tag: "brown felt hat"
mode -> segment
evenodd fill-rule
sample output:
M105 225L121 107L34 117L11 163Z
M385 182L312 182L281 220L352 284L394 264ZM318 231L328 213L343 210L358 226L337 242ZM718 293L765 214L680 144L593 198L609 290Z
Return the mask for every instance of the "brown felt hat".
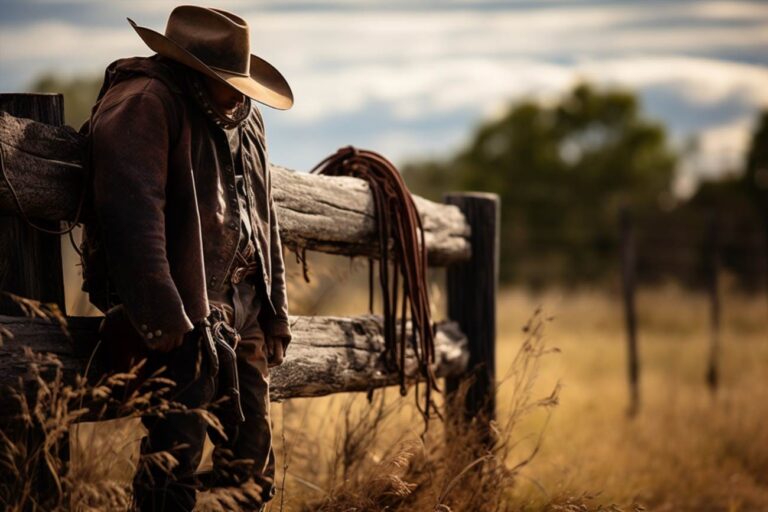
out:
M227 84L252 99L271 107L282 110L289 109L293 104L293 94L285 78L268 62L250 53L249 27L246 21L236 15L217 9L186 5L177 7L170 14L164 35L150 29L139 26L129 18L129 22L146 44L158 54L176 61Z

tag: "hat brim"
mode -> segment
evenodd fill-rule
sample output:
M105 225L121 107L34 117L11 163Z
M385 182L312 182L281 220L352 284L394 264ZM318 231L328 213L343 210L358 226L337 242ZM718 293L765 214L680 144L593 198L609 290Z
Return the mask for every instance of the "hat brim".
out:
M164 35L148 28L139 26L132 20L128 18L129 23L149 48L158 54L181 63L204 74L227 84L239 92L254 100L276 109L287 110L293 105L293 94L289 85L279 71L266 61L255 55L251 55L250 69L250 76L244 76L212 68Z

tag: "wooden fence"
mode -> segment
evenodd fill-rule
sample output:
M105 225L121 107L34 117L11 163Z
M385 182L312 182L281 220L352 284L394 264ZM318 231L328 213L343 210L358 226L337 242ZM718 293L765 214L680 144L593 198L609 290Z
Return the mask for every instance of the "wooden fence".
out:
M4 94L0 96L0 148L7 179L0 178L0 283L2 290L37 300L57 303L64 312L64 299L59 236L33 230L19 215L19 209L8 187L10 181L26 214L37 224L57 230L61 221L73 220L82 191L84 172L81 165L84 146L82 137L63 123L62 95ZM499 198L494 194L462 193L447 195L445 205L414 196L424 226L429 264L446 267L449 319L437 325L435 370L438 376L446 378L446 389L455 391L461 379L474 376L463 413L470 418L480 413L487 422L494 415L495 311L498 276ZM272 370L271 397L275 400L326 395L335 392L364 391L396 384L398 376L386 369L381 358L384 346L381 318L373 315L354 317L290 317L294 337L283 365ZM378 253L372 197L366 183L355 178L308 175L272 165L273 192L284 245L296 251L307 249L343 255L376 257ZM94 345L99 318L67 317L69 337L53 322L10 315L0 308L0 327L14 336L0 346L0 387L17 384L27 378L24 346L60 357L67 380L83 372ZM411 380L419 378L412 352L405 372ZM6 404L0 403L0 410L7 411Z
M639 413L641 405L641 368L638 343L638 319L636 299L638 276L638 236L637 221L629 208L623 207L619 213L621 274L622 280L622 296L627 346L627 374L629 394L628 416L633 417ZM706 285L709 302L709 339L705 374L705 381L713 396L717 391L720 380L721 354L721 300L720 293L721 251L718 230L718 215L716 210L708 213L707 228L701 249L703 264L706 274Z

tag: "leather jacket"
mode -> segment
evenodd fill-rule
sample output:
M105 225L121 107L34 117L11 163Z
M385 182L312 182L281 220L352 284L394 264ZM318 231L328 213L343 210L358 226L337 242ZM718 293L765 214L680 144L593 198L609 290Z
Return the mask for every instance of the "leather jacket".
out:
M225 132L210 119L191 96L184 74L190 71L173 61L157 57L120 59L108 66L99 98L83 130L87 135L95 222L86 225L83 247L84 290L90 293L91 302L104 311L121 302L133 326L147 340L189 332L196 323L209 315L208 291L222 291L232 269L241 226L232 155ZM288 321L285 270L278 225L271 190L271 178L262 117L253 101L250 113L240 125L242 163L252 227L261 264L263 284L266 297L265 333L288 341L291 335Z

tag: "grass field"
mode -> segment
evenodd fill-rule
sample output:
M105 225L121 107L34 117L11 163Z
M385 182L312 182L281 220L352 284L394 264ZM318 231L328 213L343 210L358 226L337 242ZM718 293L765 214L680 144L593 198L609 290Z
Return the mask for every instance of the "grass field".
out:
M543 449L525 473L530 485L520 485L519 494L524 501L544 503L554 494L600 493L600 501L628 505L636 501L651 510L731 511L744 510L768 510L768 306L764 299L730 295L724 298L722 341L721 386L716 396L711 396L704 383L708 341L708 305L705 297L669 288L642 292L638 298L642 409L638 417L630 421L625 415L628 398L625 365L625 343L619 298L599 293L551 294L536 298L515 291L501 294L500 309L500 367L511 357L519 336L516 331L530 308L539 303L555 318L548 327L547 341L563 351L545 361L539 385L549 386L555 378L563 382L560 405L552 415L544 440Z
M637 506L660 511L768 511L768 306L765 296L746 296L732 291L723 295L721 386L713 397L704 380L709 337L708 304L705 296L671 287L641 290L638 300L642 408L636 419L627 418L626 352L621 304L618 294L602 291L551 291L537 295L518 289L501 290L498 305L498 376L502 380L527 336L521 329L539 306L546 318L542 342L560 350L540 357L531 396L546 397L558 383L562 384L557 407L535 407L503 432L512 447L502 455L510 467L527 458L541 440L540 449L531 462L509 477L490 481L499 487L508 510L597 510L610 504L631 511ZM401 400L395 389L377 394L375 408L360 394L272 404L280 492L268 511L373 510L363 499L382 499L423 486L419 498L388 509L381 501L374 510L449 510L434 505L447 495L464 492L462 467L446 470L467 440L459 439L445 447L439 424L423 442L420 438L423 425L413 405L413 395ZM312 285L293 284L292 309L295 314L358 314L367 311L367 296L359 274L348 282L338 281L335 270L313 277ZM131 472L125 457L136 450L137 429L113 424L81 428L85 458L99 461L83 478L115 478L127 483ZM521 412L509 403L520 397L509 378L499 388L499 423ZM453 510L496 510L481 506L467 509L455 504ZM432 294L438 310L441 302L438 288Z
M521 328L539 305L551 320L546 322L544 342L561 350L543 357L533 395L546 396L558 382L562 383L559 404L554 410L533 412L511 432L518 444L509 459L520 460L532 449L543 430L541 449L529 465L522 469L508 495L513 508L529 510L552 509L571 498L594 506L614 504L630 511L636 503L652 511L768 511L768 306L764 297L727 293L723 299L721 385L714 397L704 383L709 338L707 297L670 286L639 292L638 301L642 408L637 418L627 418L626 349L620 296L604 292L549 292L536 296L521 290L503 290L499 298L498 376L502 378L525 337ZM323 490L323 472L334 448L334 434L339 434L339 412L345 399L338 397L275 406L276 422L309 426L312 434L301 434L315 448L309 466L297 456L290 457L286 487L288 510L301 509L300 503ZM394 440L418 437L421 425L408 400L381 435L378 450L391 446ZM362 301L346 296L346 300L330 300L336 313L359 313ZM499 418L509 415L510 380L500 385ZM353 402L360 410L368 407L362 396ZM286 429L291 435L302 428Z

